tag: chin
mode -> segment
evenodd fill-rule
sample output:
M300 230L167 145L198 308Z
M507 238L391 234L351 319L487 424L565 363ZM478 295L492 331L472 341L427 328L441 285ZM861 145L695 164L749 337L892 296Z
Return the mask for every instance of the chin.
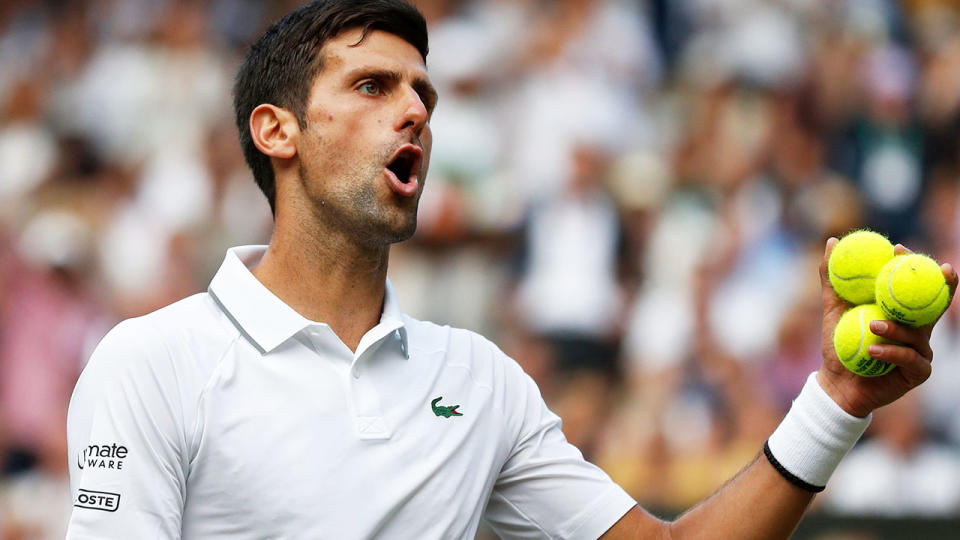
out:
M396 243L408 240L414 235L417 225L415 216L411 221L399 229L394 232L396 233L390 243Z
M398 243L407 240L412 237L416 230L417 226L417 221L415 213L413 216L396 216L392 219L380 221L372 227L368 228L366 238L373 244L380 245Z
M390 231L392 239L391 243L404 241L412 237L416 230L418 221L417 205L414 205L412 210L406 210L395 213L389 217L390 223L385 224Z

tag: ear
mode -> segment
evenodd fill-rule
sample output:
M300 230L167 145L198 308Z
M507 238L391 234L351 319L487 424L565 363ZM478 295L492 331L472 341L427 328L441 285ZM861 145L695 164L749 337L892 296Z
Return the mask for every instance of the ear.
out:
M297 144L300 131L298 122L292 111L270 104L261 104L254 109L250 115L249 126L252 140L257 148L267 156L284 159L294 158L297 152Z

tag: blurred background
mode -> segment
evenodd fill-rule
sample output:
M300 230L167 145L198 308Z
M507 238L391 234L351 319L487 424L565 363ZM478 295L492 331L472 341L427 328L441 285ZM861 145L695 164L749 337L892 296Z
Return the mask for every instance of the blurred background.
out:
M960 263L960 2L945 0L419 0L431 27L429 71L442 96L432 122L436 144L416 237L393 250L390 277L410 315L479 331L495 340L536 379L572 442L648 508L672 516L709 494L754 457L820 359L819 263L826 238L867 226L943 262ZM93 347L112 325L205 289L228 246L268 242L271 216L243 161L231 116L230 83L246 47L273 21L302 2L285 0L3 0L0 8L0 539L61 539L70 510L64 425L70 392ZM866 436L845 460L798 535L826 538L949 537L960 525L960 314L956 302L934 332L935 367L932 379L909 397L879 412Z

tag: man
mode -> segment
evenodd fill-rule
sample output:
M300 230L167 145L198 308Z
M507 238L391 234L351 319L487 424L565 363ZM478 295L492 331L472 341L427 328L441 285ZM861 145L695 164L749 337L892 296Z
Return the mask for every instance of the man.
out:
M275 232L268 247L231 248L208 290L148 315L120 323L100 344L76 387L68 420L74 507L68 538L472 538L482 517L504 538L667 538L672 537L773 538L789 536L813 495L866 426L871 410L898 397L930 375L929 329L911 330L892 324L874 331L907 345L882 345L875 355L900 367L882 379L863 380L845 371L833 355L828 336L844 307L824 280L824 363L757 459L715 495L672 524L653 518L562 438L559 419L546 408L532 379L492 344L473 333L414 320L402 314L386 279L389 245L413 234L431 148L430 116L437 99L426 71L427 29L418 12L400 0L321 0L297 10L274 25L252 48L237 78L235 103L245 155L275 214ZM954 288L957 280L952 268L943 268Z

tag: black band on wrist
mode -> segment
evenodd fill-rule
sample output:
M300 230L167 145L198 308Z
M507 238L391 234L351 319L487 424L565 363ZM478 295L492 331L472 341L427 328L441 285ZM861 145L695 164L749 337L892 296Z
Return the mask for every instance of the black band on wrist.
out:
M817 486L809 483L801 479L793 474L781 465L777 459L773 455L767 442L765 442L763 450L766 457L775 470L791 483L796 486L807 491L817 493L822 492L825 488L825 486Z

